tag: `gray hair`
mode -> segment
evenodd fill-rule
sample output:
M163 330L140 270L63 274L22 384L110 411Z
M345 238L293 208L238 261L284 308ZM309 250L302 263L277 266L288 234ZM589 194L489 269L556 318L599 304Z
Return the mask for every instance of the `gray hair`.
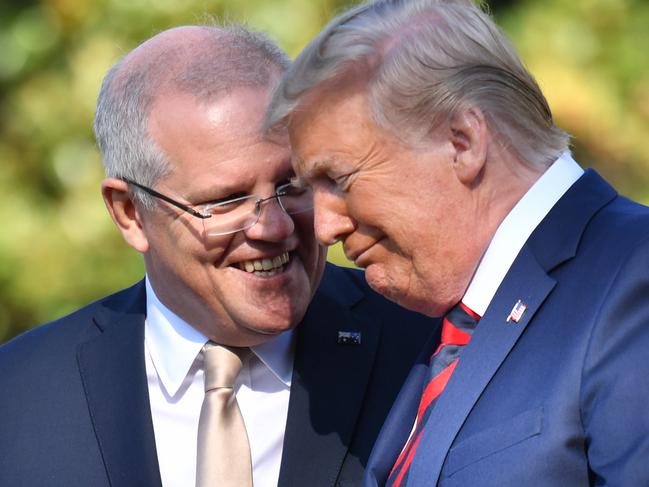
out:
M173 166L161 149L149 136L147 128L150 111L157 97L171 91L188 93L202 102L211 101L241 87L268 87L291 63L286 54L267 36L238 25L224 27L208 26L182 27L165 31L140 45L111 67L104 79L98 98L94 127L97 142L103 157L105 172L108 177L128 178L150 187L173 170ZM137 188L131 188L137 200L146 207L152 207L152 197Z
M285 74L270 104L265 120L266 128L289 123L291 114L299 104L300 98L315 89L356 77L366 82L373 121L408 143L415 143L459 110L472 106L477 107L484 113L491 131L498 135L501 142L521 160L534 166L546 166L568 148L569 135L554 125L548 104L532 75L526 70L508 39L485 11L470 0L380 0L358 5L330 22L320 35L308 45Z

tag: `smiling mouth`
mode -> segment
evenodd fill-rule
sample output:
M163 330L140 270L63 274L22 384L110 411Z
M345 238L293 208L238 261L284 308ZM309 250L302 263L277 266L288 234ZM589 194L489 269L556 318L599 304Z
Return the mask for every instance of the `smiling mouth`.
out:
M255 259L238 262L236 265L240 270L263 277L269 277L283 272L290 259L289 256L289 252L284 252L281 254L271 258Z

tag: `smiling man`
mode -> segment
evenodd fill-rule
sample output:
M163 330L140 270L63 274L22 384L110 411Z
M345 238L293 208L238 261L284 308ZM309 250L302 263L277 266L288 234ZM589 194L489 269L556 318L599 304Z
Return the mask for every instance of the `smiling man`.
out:
M332 21L303 51L286 74L269 108L267 126L288 126L296 174L314 190L314 219L317 238L326 245L342 240L347 256L366 270L367 283L390 299L431 316L444 316L441 347L433 343L408 378L374 448L367 470L366 486L558 486L649 485L649 373L649 209L621 196L593 170L584 171L570 155L568 135L554 124L547 101L510 43L488 14L470 0L378 0L358 5Z
M359 483L374 440L404 377L435 322L392 305L366 287L360 272L325 264L325 249L313 236L312 190L295 184L287 132L262 133L262 118L273 89L288 64L286 56L265 37L242 28L182 27L160 33L128 54L107 73L98 101L95 128L107 175L101 191L111 217L128 244L144 256L146 280L16 339L0 348L0 485L15 486L89 486L242 487L355 485ZM394 325L409 322L403 331Z

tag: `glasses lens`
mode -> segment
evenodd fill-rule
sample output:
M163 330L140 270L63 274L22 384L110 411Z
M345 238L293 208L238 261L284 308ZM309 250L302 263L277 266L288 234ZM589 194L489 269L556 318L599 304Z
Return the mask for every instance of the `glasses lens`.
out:
M203 223L206 236L216 236L225 235L252 227L259 220L259 212L256 204L257 196L252 195L247 197L204 207L201 212L212 215L211 218L204 219Z
M313 194L311 189L307 187L301 187L289 184L281 186L277 190L278 198L283 209L289 214L295 214L307 211L313 209Z
M277 188L275 196L263 199L255 195L251 195L226 202L206 206L201 209L202 213L210 214L211 217L203 220L205 235L209 237L226 235L250 228L257 223L264 205L272 204L273 200L277 199L282 209L290 215L310 211L313 207L313 195L310 188L302 188L287 184Z

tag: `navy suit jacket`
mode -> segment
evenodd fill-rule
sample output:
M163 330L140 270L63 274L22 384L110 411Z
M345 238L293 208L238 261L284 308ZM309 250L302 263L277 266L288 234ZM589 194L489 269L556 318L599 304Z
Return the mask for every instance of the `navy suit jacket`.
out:
M161 485L148 396L144 351L145 287L142 283L103 299L53 323L35 329L0 347L0 486L57 487L144 487ZM436 324L432 319L402 310L368 289L360 272L328 265L321 285L297 331L297 344L279 486L314 486L359 485L372 444L409 369ZM361 331L361 345L338 345L338 331Z
M443 393L437 400L417 451L418 458L409 474L407 486L519 487L548 486L649 486L649 209L623 198L593 171L587 171L562 197L526 242L481 320ZM368 464L364 485L370 487L383 484L412 427L424 380L429 352L414 366L380 434ZM528 306L519 322L506 320L518 299Z

